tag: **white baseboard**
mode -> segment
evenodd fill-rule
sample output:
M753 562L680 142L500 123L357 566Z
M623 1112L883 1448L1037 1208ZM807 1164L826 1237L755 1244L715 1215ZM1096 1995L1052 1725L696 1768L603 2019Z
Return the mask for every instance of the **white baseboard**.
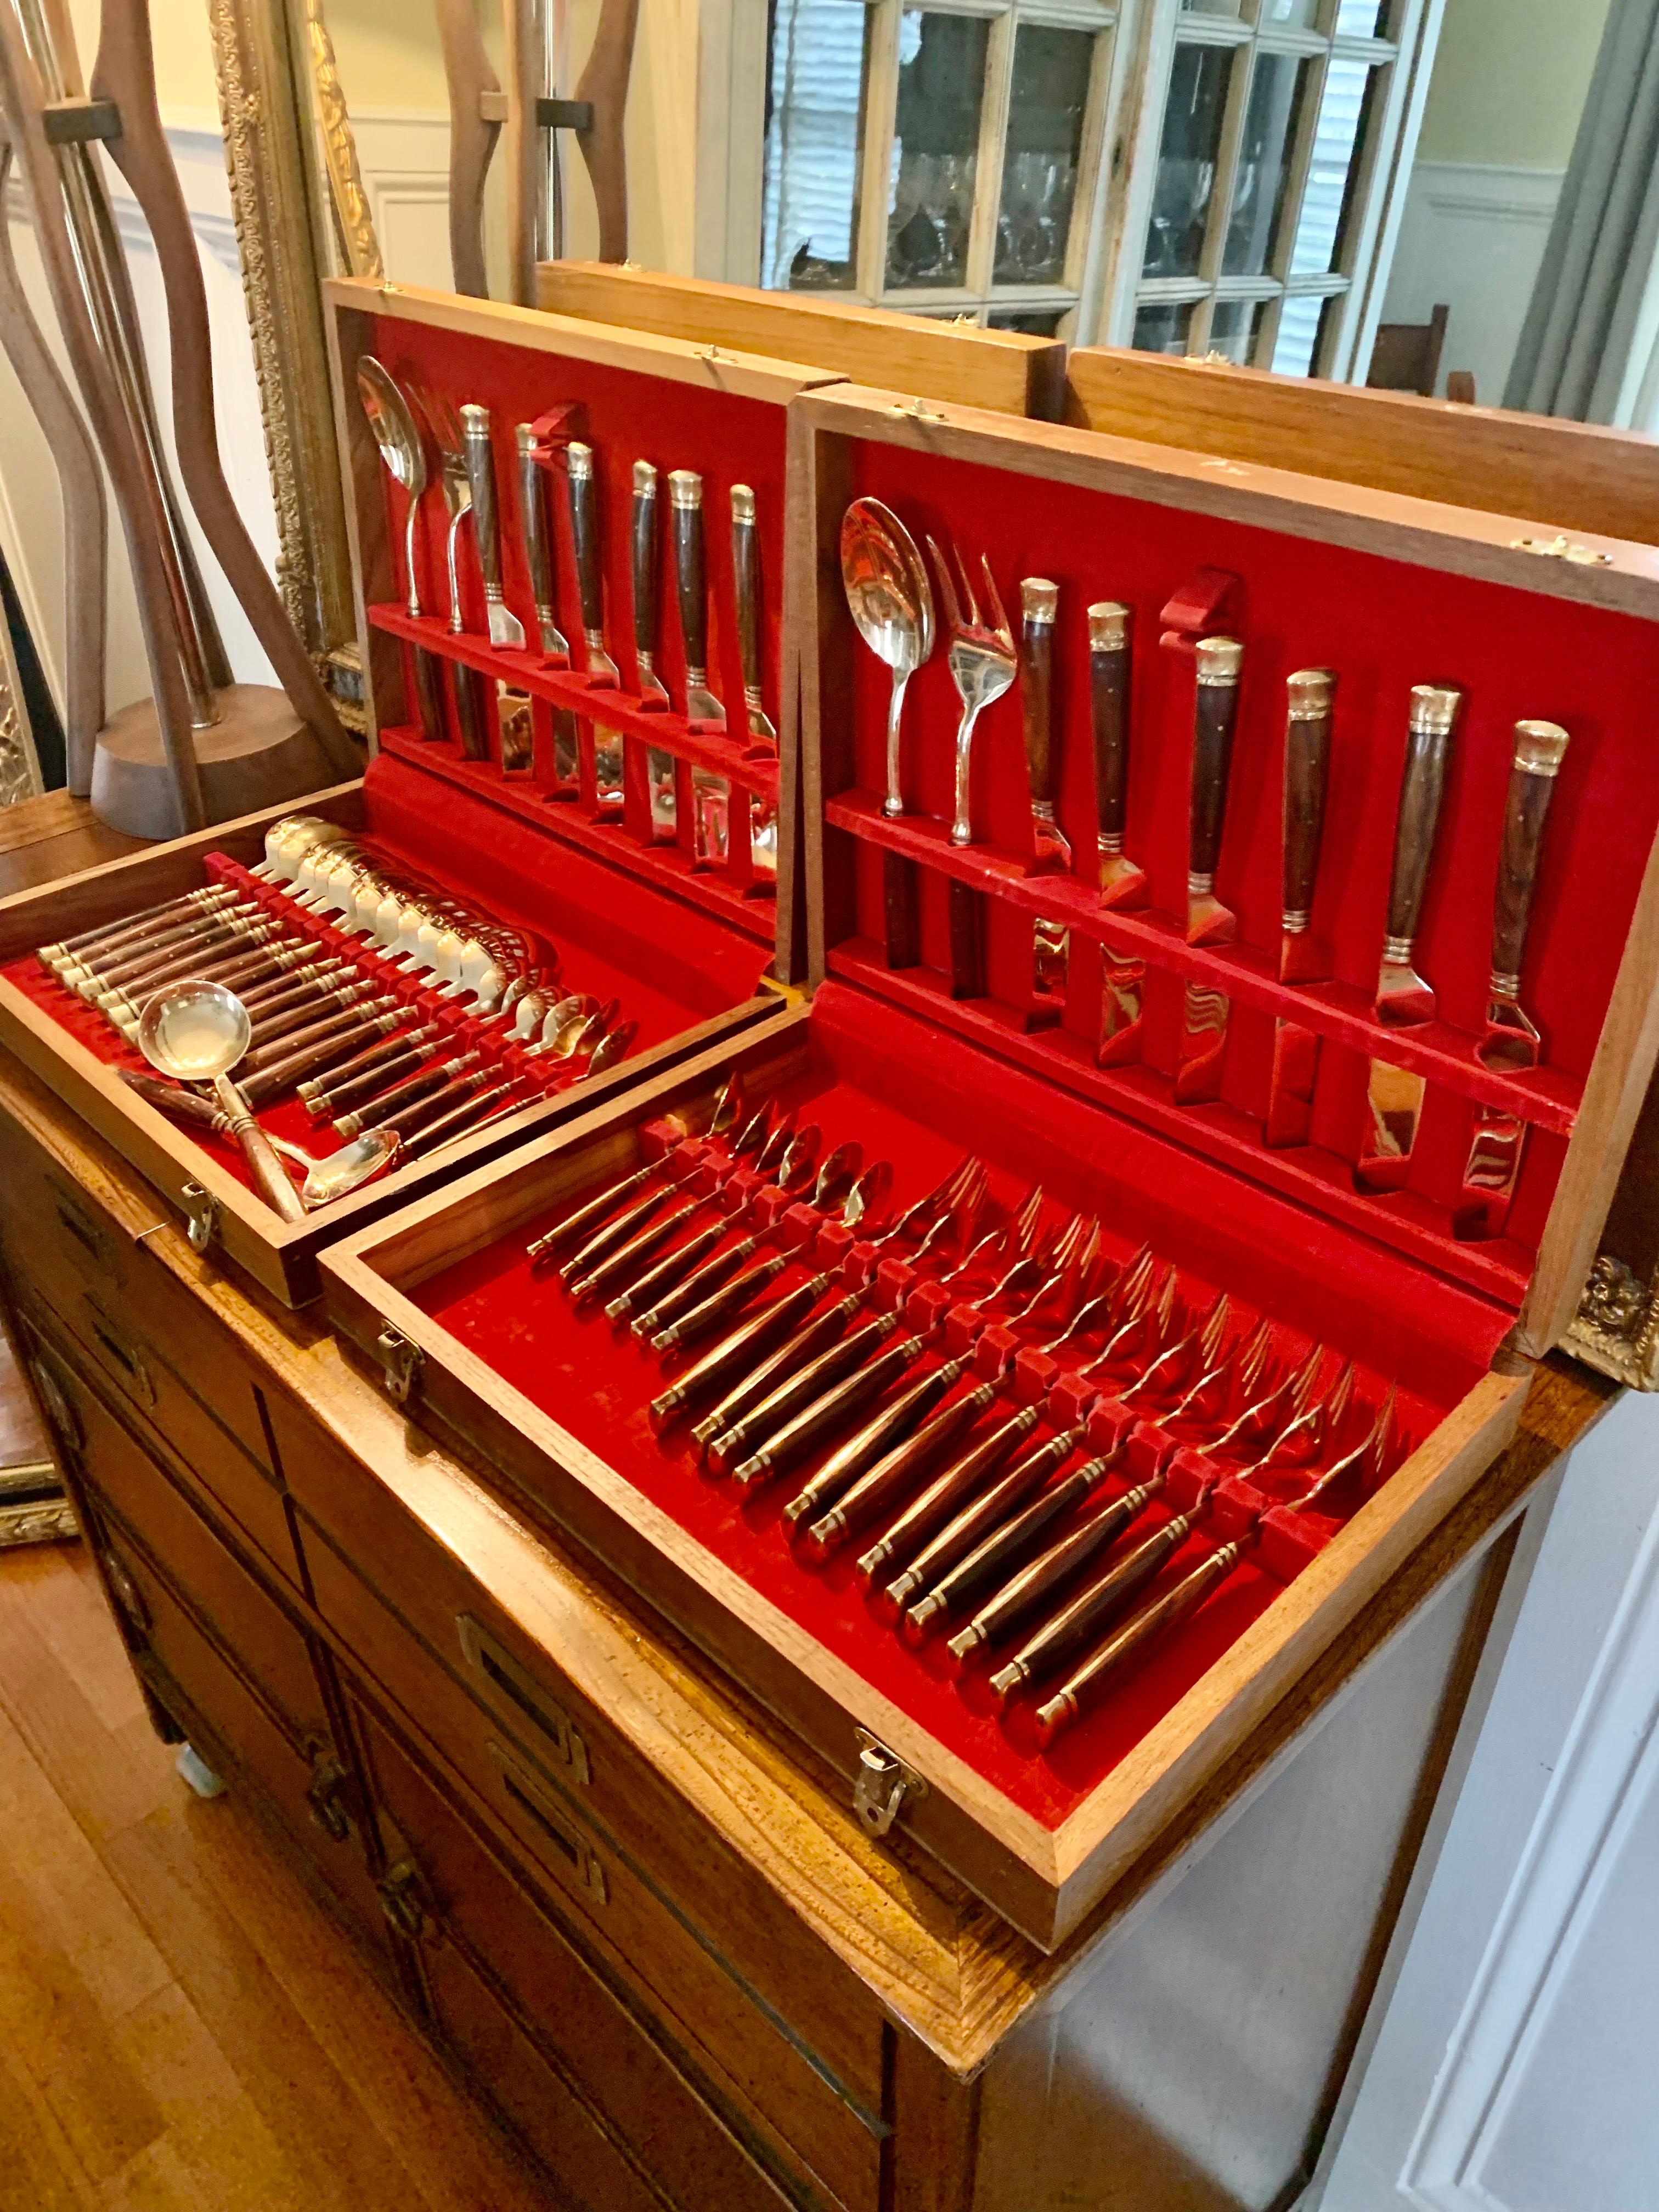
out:
M1451 308L1441 374L1455 369L1473 372L1480 402L1498 404L1542 256L1565 172L1557 168L1419 161L1413 167L1382 313L1384 321L1425 322L1435 304L1444 302Z

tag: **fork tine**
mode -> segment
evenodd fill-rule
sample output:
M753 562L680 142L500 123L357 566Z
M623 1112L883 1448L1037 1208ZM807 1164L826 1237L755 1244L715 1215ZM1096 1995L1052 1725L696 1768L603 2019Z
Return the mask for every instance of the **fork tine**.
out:
M988 556L982 554L981 561L989 609L994 618L994 628L1003 643L1012 651L1012 639L1006 615L995 585Z
M963 557L959 546L952 539L951 548L960 579L963 597L969 625L975 628L980 626L980 611L974 592L969 571Z
M948 629L954 633L962 628L961 615L950 564L935 538L928 533L927 542L939 585L939 594Z

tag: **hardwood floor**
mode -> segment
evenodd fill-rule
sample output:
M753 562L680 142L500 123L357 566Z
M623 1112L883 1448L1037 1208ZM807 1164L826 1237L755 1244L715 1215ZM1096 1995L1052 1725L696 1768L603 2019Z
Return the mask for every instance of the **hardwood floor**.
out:
M0 2209L7 2212L546 2212L551 2199L520 2167L404 2021L362 1960L231 1793L205 1802L187 1791L151 1729L83 1547L57 1545L0 1553Z

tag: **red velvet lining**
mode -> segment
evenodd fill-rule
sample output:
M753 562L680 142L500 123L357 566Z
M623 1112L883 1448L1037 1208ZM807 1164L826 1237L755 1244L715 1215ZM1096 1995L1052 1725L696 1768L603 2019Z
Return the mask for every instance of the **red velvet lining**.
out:
M886 500L918 537L954 538L971 565L986 550L1017 629L1019 577L1040 572L1060 586L1054 676L1061 823L1078 855L1093 853L1095 821L1085 605L1109 597L1133 605L1127 853L1149 872L1152 907L1133 915L1103 914L1082 880L1028 874L1033 855L1018 687L984 712L974 751L974 822L986 844L954 854L945 843L957 701L941 648L912 683L904 728L904 792L918 814L889 825L879 817L888 677L848 629L842 641L852 672L852 781L827 783L826 874L830 969L1012 1052L1052 1077L1478 1286L1519 1300L1546 1220L1659 817L1649 724L1659 640L1637 618L1231 522L878 443L851 445L849 491ZM1465 688L1415 963L1437 992L1440 1019L1429 1029L1387 1035L1385 1051L1432 1078L1407 1191L1382 1200L1354 1194L1350 1172L1365 1115L1366 1065L1411 684L1426 679ZM1237 581L1213 629L1242 635L1247 650L1218 894L1239 916L1237 947L1191 951L1168 917L1184 917L1193 684L1190 662L1159 647L1160 613L1200 568L1229 571ZM1517 719L1559 720L1571 734L1545 836L1521 996L1544 1035L1547 1066L1516 1081L1489 1077L1472 1058L1484 1017L1498 851ZM1338 672L1329 796L1312 930L1332 950L1331 983L1308 991L1277 984L1285 675L1307 665ZM1467 1246L1449 1235L1478 1097L1511 1107L1533 1126L1504 1239ZM1280 1153L1261 1146L1277 1012L1323 1034L1311 1146ZM1227 987L1234 1000L1221 1103L1178 1108L1170 1087L1189 974ZM1142 1066L1097 1070L1101 955L1090 938L1148 963ZM978 881L990 1000L951 1002L945 876ZM886 969L881 845L919 861L922 967ZM1071 976L1062 1018L1032 994L1031 917L1042 912L1072 925ZM826 775L846 757L844 696L826 688Z
M780 689L786 410L781 404L387 318L375 321L375 350L400 382L416 381L459 404L473 400L491 410L505 598L526 626L526 651L492 649L471 528L464 525L457 544L465 635L448 635L444 506L434 487L422 499L416 568L426 623L411 624L398 600L370 607L371 621L404 641L404 701L416 698L408 642L419 636L437 653L527 689L536 699L534 763L527 775L504 775L489 714L490 760L470 763L462 754L449 686L444 686L447 738L427 745L405 706L385 712L394 748L421 750L431 771L472 789L497 785L507 804L532 808L556 786L550 706L568 706L580 717L581 797L547 811L550 834L580 844L626 845L631 867L769 941L774 933L770 878L751 865L746 810L732 805L729 862L694 865L692 766L714 771L775 812L779 770L775 749L754 747L747 732L732 556L729 495L733 483L746 483L756 494L761 603L761 697L775 729L781 726ZM562 462L543 479L552 539L557 623L572 646L572 667L549 665L541 655L522 531L514 426L562 408L560 439L580 438L593 448L604 573L606 642L624 689L594 689L587 680ZM726 708L726 733L692 729L684 716L685 660L676 605L667 472L691 468L702 477L710 684ZM637 458L656 465L659 552L656 671L670 691L671 710L642 712L635 687L631 568L632 466ZM593 723L623 733L623 819L599 826L592 754ZM652 747L677 757L677 840L666 845L653 841L646 765ZM398 586L402 587L405 498L381 471Z
M656 888L559 845L486 799L456 792L411 763L383 756L370 765L364 780L364 839L441 890L477 901L489 915L532 933L544 958L550 945L557 951L562 986L607 1001L616 996L641 1028L632 1050L635 1056L752 995L765 963L761 953L714 917L686 908ZM282 890L256 882L236 861L210 854L203 878L235 882L328 956L350 957L362 974L453 1033L458 1053L479 1045L489 1066L533 1076L545 1097L568 1086L569 1075L530 1060L496 1030L480 1033L465 1012L410 978L392 977L362 943L295 906ZM5 964L0 973L106 1064L143 1071L148 1064L97 1012L61 984L30 955ZM313 1121L297 1097L288 1097L260 1111L261 1126L324 1157L337 1147L325 1125ZM179 1131L251 1188L251 1179L236 1146L181 1127Z
M1375 1407L1388 1377L1399 1380L1404 1439L1423 1438L1486 1370L1510 1318L1500 1307L1130 1125L1115 1124L1107 1156L1097 1110L908 1015L831 982L814 998L806 1073L782 1095L822 1130L824 1149L852 1139L896 1165L896 1206L932 1188L969 1146L992 1165L997 1197L1015 1200L1037 1178L1054 1205L1100 1212L1110 1255L1121 1260L1147 1238L1180 1266L1182 1296L1199 1305L1224 1285L1243 1326L1270 1311L1282 1357L1300 1356L1313 1338L1360 1364L1359 1395ZM914 1653L867 1607L854 1581L856 1541L820 1571L804 1566L783 1540L779 1514L813 1462L750 1499L696 1468L681 1426L659 1441L650 1431L646 1407L672 1370L590 1309L577 1313L554 1279L532 1276L523 1250L535 1223L428 1279L412 1292L422 1308L823 1644L1013 1801L1048 1825L1058 1825L1251 1621L1339 1522L1280 1518L1259 1551L1091 1717L1040 1756L1027 1711L1004 1727L990 1712L981 1673L959 1686L949 1677L942 1641ZM1167 1571L1160 1589L1241 1522L1237 1495L1223 1501ZM856 1281L868 1264L838 1228L816 1235L815 1262L844 1261ZM875 1305L908 1297L910 1270L888 1263L876 1278ZM1005 1382L1011 1403L1030 1398L1035 1373L1027 1359ZM1168 1509L1155 1503L1136 1534L1159 1526ZM931 1317L926 1297L906 1304L909 1317ZM805 1279L798 1262L779 1286Z

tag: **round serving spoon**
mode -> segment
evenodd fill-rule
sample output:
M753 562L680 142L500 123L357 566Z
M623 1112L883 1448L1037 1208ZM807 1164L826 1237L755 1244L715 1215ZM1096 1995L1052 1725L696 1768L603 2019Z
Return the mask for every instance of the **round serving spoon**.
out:
M307 1208L229 1073L246 1054L252 1039L252 1022L244 1003L229 989L210 981L185 980L158 992L144 1006L138 1025L137 1042L146 1059L161 1073L181 1081L210 1085L262 1196L285 1220L304 1220Z
M319 1157L296 1143L270 1133L267 1139L275 1152L306 1171L300 1196L309 1211L353 1192L389 1166L401 1147L395 1132L367 1133L329 1156ZM173 1119L223 1136L234 1133L228 1115L200 1094L124 1069L118 1071L123 1081Z
M428 484L425 449L410 404L402 389L379 358L365 353L357 362L356 377L360 399L386 468L407 496L404 545L407 586L406 611L412 619L422 616L416 578L416 550L418 505Z
M931 586L918 548L904 525L882 501L863 496L852 501L843 515L840 545L843 586L853 620L866 645L892 672L887 728L885 815L893 818L904 813L900 771L901 720L909 678L930 658L936 632Z

